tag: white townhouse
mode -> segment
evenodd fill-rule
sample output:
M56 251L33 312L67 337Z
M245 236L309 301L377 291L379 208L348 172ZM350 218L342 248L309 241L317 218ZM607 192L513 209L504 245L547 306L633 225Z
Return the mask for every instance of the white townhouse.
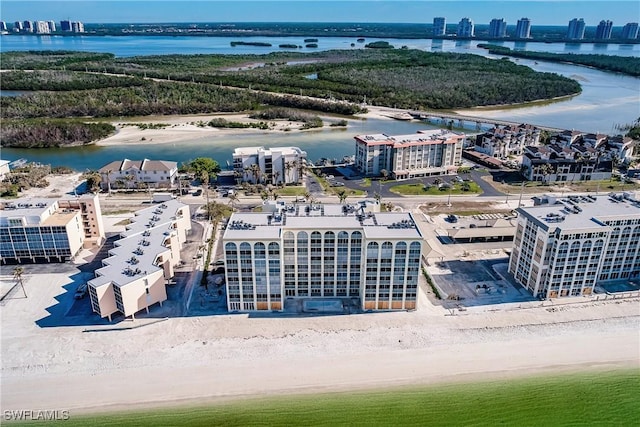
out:
M121 161L114 161L102 167L98 171L101 176L101 186L103 190L114 189L149 188L175 188L178 172L177 162L161 160L151 160L147 159L139 160L133 160L125 159Z

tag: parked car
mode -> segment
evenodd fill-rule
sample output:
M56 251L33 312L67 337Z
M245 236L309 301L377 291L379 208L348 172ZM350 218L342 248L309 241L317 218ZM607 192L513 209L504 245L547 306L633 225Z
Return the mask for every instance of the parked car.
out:
M458 219L455 215L451 214L447 216L446 219L448 222L455 223L459 220Z
M202 189L199 189L195 191L193 195L196 196L200 196L202 193Z
M85 297L87 295L88 291L88 287L86 283L82 283L84 284L79 285L75 292L74 297L76 299L81 299Z

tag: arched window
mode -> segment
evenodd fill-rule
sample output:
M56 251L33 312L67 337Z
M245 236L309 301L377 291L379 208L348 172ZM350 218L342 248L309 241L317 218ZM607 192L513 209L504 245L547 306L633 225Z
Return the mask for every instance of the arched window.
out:
M237 247L235 243L234 243L229 242L225 244L225 250L227 254L234 254L234 256L237 252Z
M279 258L279 244L275 242L271 242L268 246L269 258L274 259L275 257L275 259Z
M256 242L254 246L254 255L256 259L265 259L266 257L266 248L264 244L260 242Z

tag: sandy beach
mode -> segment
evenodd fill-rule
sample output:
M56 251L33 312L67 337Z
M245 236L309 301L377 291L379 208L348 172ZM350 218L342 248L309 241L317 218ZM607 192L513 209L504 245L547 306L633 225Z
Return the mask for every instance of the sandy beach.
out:
M0 308L2 323L1 409L69 409L72 414L207 402L273 394L344 390L456 381L467 382L485 378L498 379L548 372L552 373L640 366L640 316L637 300L586 302L575 300L565 304L537 303L523 309L513 305L474 307L454 315L441 307L431 304L422 292L420 308L413 312L380 313L345 316L302 317L230 315L173 318L164 320L151 317L124 321L114 325L38 326L43 319L51 319L50 313L65 312L70 303L63 294L68 275L48 275L46 282L36 275L27 277L26 290L29 297L6 300Z
M127 121L119 121L111 123L116 127L116 133L110 137L97 141L95 145L106 146L129 144L164 144L204 138L210 138L227 137L231 135L264 134L291 132L304 132L301 122L294 122L286 120L273 120L265 121L273 125L267 130L251 128L215 128L208 126L197 125L201 123L207 123L215 118L222 118L230 122L253 123L258 123L263 120L249 118L248 114L235 113L231 114L180 115L170 116L153 116L141 118L134 118ZM356 121L370 118L391 120L393 115L406 110L396 110L384 107L369 106L367 113L357 115L351 118L344 118L348 121ZM324 128L329 128L332 123L336 123L343 118L334 116L318 115L324 122ZM141 129L136 125L140 123L151 124L166 124L167 126L157 129Z

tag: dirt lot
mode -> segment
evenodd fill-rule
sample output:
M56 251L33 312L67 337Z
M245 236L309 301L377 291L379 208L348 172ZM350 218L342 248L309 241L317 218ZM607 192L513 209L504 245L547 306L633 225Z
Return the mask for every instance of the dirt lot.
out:
M489 212L494 213L500 213L509 214L513 210L504 203L476 201L466 201L452 200L450 208L445 202L428 202L420 206L420 210L427 215L452 214L451 213L464 216L480 214Z

